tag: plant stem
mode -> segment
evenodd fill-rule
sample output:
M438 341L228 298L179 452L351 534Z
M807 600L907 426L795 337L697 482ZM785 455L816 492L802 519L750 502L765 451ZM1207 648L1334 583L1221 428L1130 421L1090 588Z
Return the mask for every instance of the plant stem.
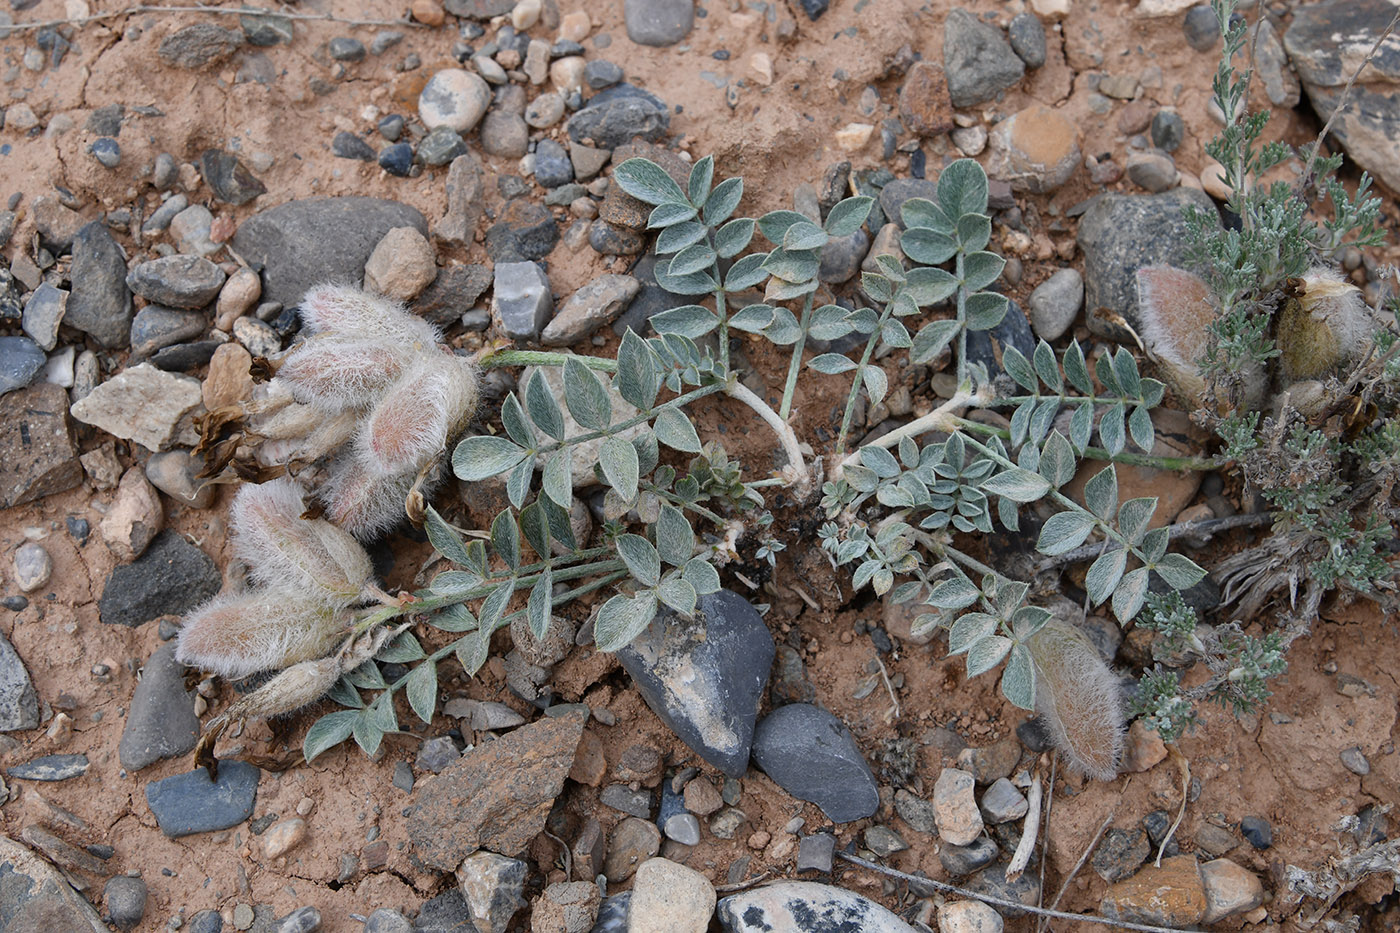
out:
M1102 448L1086 447L1083 452L1083 458L1167 470L1183 470L1206 471L1215 469L1221 465L1213 458L1174 457L1126 452L1111 454ZM958 426L964 430L989 436L995 436L1009 442L1011 435L1009 430L958 417Z
M795 434L785 419L781 417L761 398L735 379L731 379L725 393L750 407L774 432L782 445L790 467L797 471L799 489L805 490L810 483L811 476Z
M960 388L956 395L933 411L874 440L868 446L880 447L888 449L897 445L904 437L914 437L931 430L954 430L958 419L952 413L971 404L981 404L985 401L984 392L968 392ZM833 479L839 479L843 467L854 462L859 455L859 451L855 451L837 464Z
M550 453L568 446L612 435L636 425L650 421L661 410L667 408L679 408L701 398L727 390L725 383L713 383L677 397L625 421L610 425L607 429L590 432L546 445L535 450L534 454Z
M726 293L722 289L715 292L716 313L718 320L718 346L721 376L728 378L730 367ZM720 282L718 263L716 263L713 274L716 280Z
M796 385L802 362L802 356L806 341L815 294L815 290L805 297L799 324L800 333L794 346L781 404L778 414L782 421L788 421Z
M967 361L966 288L964 284L965 278L965 255L961 247L956 255L955 275L959 283L957 290L956 320L961 325L958 332L957 380L960 387L967 381Z
M608 373L616 373L618 368L615 360L605 358L560 352L508 349L498 349L477 357L477 364L484 370L520 366L563 366L568 359L576 359L591 369Z
M845 408L833 458L837 463L844 458L846 443L855 407L863 381L863 373L869 363L882 332L883 325L889 317L894 304L892 299L885 306L875 328L870 335L861 359L857 367Z
M725 519L713 511L693 502L687 502L669 491L661 489L653 484L646 484L641 487L643 491L649 492L683 509L689 510L700 516L705 518L720 526L725 525Z

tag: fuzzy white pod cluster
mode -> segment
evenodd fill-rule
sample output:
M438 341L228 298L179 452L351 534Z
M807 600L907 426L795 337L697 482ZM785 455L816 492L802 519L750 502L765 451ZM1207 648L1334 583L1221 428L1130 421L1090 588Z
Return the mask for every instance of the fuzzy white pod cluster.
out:
M1055 745L1073 769L1100 780L1112 780L1116 775L1124 734L1124 715L1119 679L1102 660L1086 635L1073 625L1053 619L1026 642L1036 668L1036 711L1046 726Z

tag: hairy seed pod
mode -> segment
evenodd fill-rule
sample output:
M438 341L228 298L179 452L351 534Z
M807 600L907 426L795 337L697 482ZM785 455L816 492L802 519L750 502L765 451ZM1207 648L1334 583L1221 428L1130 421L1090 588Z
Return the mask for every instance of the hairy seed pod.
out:
M437 353L421 357L383 397L364 421L356 441L356 455L372 475L388 476L416 470L443 450L453 434L459 430L475 409L478 396L476 370L469 360L447 353Z
M1026 642L1036 668L1036 711L1046 726L1055 745L1073 769L1100 780L1111 780L1116 776L1118 760L1122 750L1124 721L1120 687L1116 676L1100 658L1087 636L1077 627L1057 619L1053 619Z
M1373 328L1368 311L1359 289L1344 279L1338 271L1322 266L1315 266L1302 277L1288 280L1290 292L1280 311L1276 331L1282 376L1288 383L1322 377L1342 363L1359 357L1365 348Z
M347 632L333 610L321 603L308 601L301 594L285 590L262 590L244 594L220 594L189 615L180 630L175 657L185 665L232 679L325 657Z
M264 586L294 590L334 608L344 608L356 602L373 575L370 559L353 535L323 519L302 519L305 510L302 488L288 476L257 485L245 485L234 498L231 513L235 554L249 565L252 577Z
M237 703L238 716L256 716L265 717L283 715L296 711L318 700L330 690L341 674L341 663L337 658L332 657L316 660L304 661L289 667Z
M296 401L327 413L367 409L409 368L414 355L403 347L389 343L383 338L361 338L328 333L313 336L303 341L288 353L278 369L277 379L289 388Z
M373 540L397 525L405 518L405 502L417 476L414 471L391 476L373 476L356 457L346 454L332 463L328 480L320 489L319 496L326 508L324 517L362 541Z
M300 316L305 328L313 334L332 334L349 338L375 341L406 351L431 347L440 341L440 332L431 324L407 311L402 303L350 286L320 285L309 290L300 302Z

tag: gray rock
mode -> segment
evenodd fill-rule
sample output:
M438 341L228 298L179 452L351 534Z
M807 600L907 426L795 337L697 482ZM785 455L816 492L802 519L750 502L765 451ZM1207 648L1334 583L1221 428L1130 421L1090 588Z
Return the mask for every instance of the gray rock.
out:
M185 772L147 784L145 790L146 800L162 831L171 838L226 829L243 822L252 814L261 773L255 766L236 760L220 761L217 783L211 781L206 769Z
M480 135L481 147L488 154L503 158L518 159L525 155L528 149L529 135L529 128L521 115L493 108L481 123Z
M360 62L367 56L367 49L361 41L352 37L335 37L328 43L327 52L332 59L345 62Z
M830 0L799 0L800 5L811 21L815 21L826 12L829 7Z
M24 287L22 283L17 282L13 273L0 263L0 320L13 321L21 319L23 312L23 304L21 297ZM37 286L37 268L32 278Z
M370 53L377 56L382 54L391 48L397 45L405 38L405 34L398 30L381 30L375 34L369 47Z
M183 615L218 593L222 583L218 569L208 556L175 532L165 530L154 540L143 555L132 563L116 567L107 579L99 604L101 622L134 627L165 615Z
M378 155L378 164L389 173L398 177L409 177L412 172L414 160L413 148L409 142L400 142L383 149Z
M1176 151L1184 140L1185 129L1183 120L1176 111L1164 109L1158 111L1153 117L1150 129L1153 145L1157 148L1168 153Z
M973 362L980 362L988 368L988 372L994 374L1000 370L999 360L1002 350L1012 345L1028 359L1034 354L1035 341L1027 318L1016 302L1011 300L1003 321L991 330L969 332L967 345L968 359Z
M1071 326L1083 304L1084 292L1083 278L1075 268L1067 268L1058 271L1034 289L1028 299L1030 324L1038 338L1051 342L1060 338Z
M1160 193L1168 190L1175 186L1179 178L1173 159L1169 154L1159 151L1150 150L1142 152L1136 152L1129 155L1126 166L1126 173L1131 181L1151 193Z
M31 541L21 545L14 553L13 566L15 581L22 593L30 593L42 587L50 580L53 568L52 558L41 544Z
M132 311L131 294L126 284L127 269L125 256L104 225L93 221L77 231L72 243L71 290L67 303L64 323L90 335L104 347L114 349L123 347L127 342Z
M233 154L219 149L208 149L201 155L201 173L216 199L235 206L239 206L267 192L266 186Z
M1216 216L1214 204L1204 192L1189 188L1178 188L1158 195L1125 195L1110 193L1099 196L1082 216L1078 232L1078 243L1085 256L1084 272L1085 306L1091 309L1105 307L1117 312L1135 329L1142 326L1137 312L1136 271L1143 266L1153 264L1186 265L1190 237L1183 214L1186 205L1193 205L1209 218ZM1086 321L1091 331L1100 336L1110 337L1107 325L1096 315L1090 314Z
M340 130L333 139L331 146L332 153L335 157L368 162L373 162L376 158L375 150L362 138L354 133Z
M229 58L242 43L243 35L238 31L223 28L210 22L200 22L182 28L166 37L159 45L158 55L166 64L181 68L196 69L219 63Z
M1349 771L1360 776L1364 776L1370 773L1371 767L1367 758L1358 746L1353 746L1343 750L1340 754L1341 763Z
M143 917L147 899L147 888L143 879L124 876L116 876L109 879L103 887L103 900L108 914L115 925L124 930L132 929Z
M753 741L753 757L756 764L787 792L800 799L816 803L833 822L841 823L871 817L879 807L879 795L875 780L849 730L831 713L809 704L789 704L770 713L756 728Z
M419 316L438 326L444 326L460 318L464 308L471 308L492 283L493 273L490 267L478 264L456 264L443 267L432 283L412 301L410 309Z
M1003 777L996 780L984 793L980 803L981 810L985 821L994 824L1008 822L1025 816L1028 810L1028 802L1019 789L1008 779Z
M78 459L68 421L69 395L60 387L51 383L39 382L27 388L0 396L0 509L23 504L72 487L82 481L83 471Z
M419 771L426 771L435 774L439 773L462 756L451 737L440 736L424 741L421 745L415 760L415 765Z
M597 94L570 118L567 128L572 141L600 149L614 149L639 136L650 142L655 142L664 137L669 128L670 114L668 107L659 97L625 82L607 89Z
M690 33L694 20L694 0L625 0L624 7L625 26L630 40L640 45L656 47L666 47L678 43Z
M131 325L131 343L133 356L137 358L149 356L162 348L193 339L203 335L209 326L208 318L199 312L174 310L156 305L148 305L136 314Z
M1109 883L1117 882L1132 875L1151 854L1152 850L1147 834L1140 826L1129 829L1113 828L1106 831L1090 862L1096 873Z
M130 367L93 389L72 406L71 413L75 419L100 428L117 437L136 441L152 451L163 450L178 442L193 446L198 437L191 424L192 414L202 403L200 382L194 378L165 373L146 363Z
M86 150L101 164L107 168L115 168L121 163L121 149L117 140L107 137L101 137L90 143Z
M449 242L468 244L472 242L483 211L483 175L481 163L474 155L468 153L454 159L450 165L445 186L447 211L435 230L436 236Z
M957 877L964 877L982 869L991 864L999 853L999 846L991 839L983 836L964 846L943 843L939 848L939 861L950 875Z
M89 761L85 753L43 756L24 763L7 768L6 773L10 778L43 782L59 782L71 779L85 774L89 766Z
M643 789L634 791L624 784L613 784L604 788L598 797L601 803L616 810L641 819L649 819L651 815L651 793Z
M29 384L35 375L44 365L47 359L46 355L35 342L28 337L0 337L0 395L23 388Z
M445 165L467 152L467 147L460 134L449 127L437 127L429 132L419 143L416 155L417 160L425 165L435 167Z
M537 129L546 129L554 126L563 119L565 112L565 102L563 96L558 93L546 93L538 96L527 107L524 113L524 118L528 126ZM572 176L572 167L570 171Z
M1029 11L1024 11L1014 16L1009 25L1008 32L1011 47L1016 54L1025 64L1028 69L1038 69L1045 64L1047 57L1047 41L1044 27L1039 18Z
M207 909L198 912L191 917L186 928L187 933L222 933L223 927L222 918L217 910Z
M645 246L645 240L639 232L627 229L599 218L589 225L588 240L590 247L600 254L610 256L631 256L641 254Z
M591 335L594 331L616 319L640 290L640 282L628 275L604 274L593 279L568 298L540 334L540 340L546 346L569 346Z
M845 889L813 882L782 881L725 897L718 902L716 912L725 933L768 933L772 931L799 933L844 933L848 931L864 933L914 933L914 928L887 909L870 900Z
M168 229L175 216L188 207L188 198L182 194L175 194L162 202L141 227L143 234L154 234Z
M16 213L12 210L0 210L0 247L7 245L12 234L17 218Z
M397 911L386 908L381 908L376 910L365 920L364 933L413 933L414 926Z
M6 930L75 933L105 933L108 929L88 902L74 890L62 873L47 861L24 846L4 836L0 836L0 923Z
M870 238L864 229L859 229L849 236L831 239L821 250L818 277L819 281L829 284L838 284L851 280L860 270L861 264L870 248Z
M795 870L799 872L810 870L828 873L832 870L836 838L833 834L824 832L803 837L799 844Z
M574 176L573 167L566 150L558 143L550 139L540 140L536 148L535 175L536 180L542 187L553 189L573 181Z
M900 818L914 830L928 834L934 834L937 830L935 811L933 805L902 788L895 793L894 803L895 809Z
M336 197L291 201L252 216L240 226L232 241L234 250L251 264L263 266L263 299L294 307L310 286L325 281L359 282L365 263L380 240L393 227L412 226L426 236L428 224L416 209L397 202L367 197Z
M909 844L895 831L883 825L875 824L866 828L863 834L863 840L865 847L881 858L886 858L891 855L909 849Z
M998 94L1019 82L1024 75L1026 65L1014 52L999 29L980 20L976 15L962 8L956 8L949 12L945 24L944 61L950 98L955 107L969 107L995 99Z
M447 12L455 16L476 20L488 20L496 16L510 13L517 0L445 0L443 5Z
M553 314L553 301L547 276L536 262L498 262L495 266L495 275L491 311L497 326L511 340L536 341Z
M279 920L275 929L275 933L315 933L321 928L322 918L320 911L315 906L305 906L296 910Z
M962 886L975 893L987 894L1029 906L1038 906L1041 887L1038 880L1038 872L1026 871L1013 882L1007 882L1005 875L1005 863L997 863L971 876ZM1010 918L1023 916L1025 912L1013 907L998 907L994 908L1004 916Z
M39 231L41 245L58 255L69 251L79 230L84 226L85 222L81 215L62 204L57 197L43 196L35 199L31 207L31 212L35 226Z
M594 59L587 62L584 74L585 83L592 89L601 90L615 85L621 82L625 76L622 68L615 63L604 59Z
M637 261L629 273L640 283L640 289L627 308L614 323L612 329L620 337L629 328L641 336L647 336L651 333L650 318L657 313L687 304L689 299L666 290L657 283L655 269L659 258L653 254L647 254Z
M194 749L200 734L200 722L194 711L194 698L185 688L184 680L186 668L174 659L175 643L170 642L156 649L147 662L134 692L119 746L119 761L128 772L138 771L158 761L183 755Z
M165 191L172 187L178 179L178 168L172 155L163 151L157 155L153 166L152 183L158 190Z
M775 653L772 638L757 611L739 595L723 590L701 597L695 617L689 621L664 608L640 636L616 654L650 707L674 733L708 762L733 777L740 777L747 768L750 748L755 738L754 723Z
M543 258L551 252L559 240L559 228L549 208L524 199L517 198L508 202L499 214L499 220L488 229L486 236L487 253L494 263L514 263Z
M26 668L10 642L0 633L0 732L23 731L39 726L39 708L37 696Z
M879 205L886 218L896 223L901 230L905 227L902 215L902 208L905 202L913 198L927 199L937 203L937 186L934 181L910 178L893 180L881 188L879 196Z
M626 933L632 891L628 890L605 898L598 909L596 919L590 933Z
M1302 100L1299 79L1290 66L1288 58L1273 25L1267 18L1261 24L1252 25L1246 34L1244 47L1252 57L1255 76L1261 83L1271 103L1283 109L1293 109Z
M504 933L514 915L525 903L522 894L528 867L525 862L486 851L479 851L466 858L456 872L457 880L472 917L472 921L479 933Z
M1220 22L1214 10L1207 4L1200 4L1189 9L1183 19L1182 26L1184 36L1191 48L1198 52L1209 52L1221 39Z
M207 207L201 204L194 204L181 211L172 218L169 227L171 236L175 243L179 252L204 256L217 252L220 248L219 244L214 244L210 238L212 228L213 216Z
M287 17L274 14L258 14L246 13L239 16L240 26L248 43L257 47L270 47L282 43L290 43L294 37L294 22Z
M1332 0L1299 8L1282 42L1319 119L1325 121L1335 112L1357 63L1367 56L1395 12L1393 6L1385 0ZM1352 160L1394 190L1400 187L1400 105L1400 46L1390 41L1382 43L1351 90L1345 108L1332 123L1332 130Z
M660 827L667 838L683 845L690 846L698 845L701 840L700 824L698 818L693 814L686 812L681 812L670 815L662 822Z
M471 913L465 900L459 889L455 887L442 894L423 903L412 927L414 933L475 933L475 927L471 921Z
M1271 848L1273 840L1272 827L1268 820L1257 816L1246 816L1240 820L1239 828L1241 833L1253 848L1260 850L1265 850Z
M491 100L491 89L479 75L456 68L437 71L424 86L418 101L419 117L429 129L445 126L465 134L474 128L486 112Z

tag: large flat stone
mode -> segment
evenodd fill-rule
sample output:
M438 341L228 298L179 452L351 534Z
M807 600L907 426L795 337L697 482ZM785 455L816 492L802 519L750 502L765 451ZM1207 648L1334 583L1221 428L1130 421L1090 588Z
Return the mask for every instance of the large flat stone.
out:
M26 847L5 836L0 836L0 930L32 933L106 933L107 929L94 909L69 884L58 870Z
M82 481L83 472L73 442L68 419L68 395L61 387L48 383L40 383L0 397L0 508L7 508L37 500L51 494L72 488Z
M163 371L148 363L143 363L126 370L103 383L72 406L71 413L78 421L95 426L119 438L135 441L154 453L178 444L192 446L199 441L192 422L194 413L202 406L202 386L198 379Z

